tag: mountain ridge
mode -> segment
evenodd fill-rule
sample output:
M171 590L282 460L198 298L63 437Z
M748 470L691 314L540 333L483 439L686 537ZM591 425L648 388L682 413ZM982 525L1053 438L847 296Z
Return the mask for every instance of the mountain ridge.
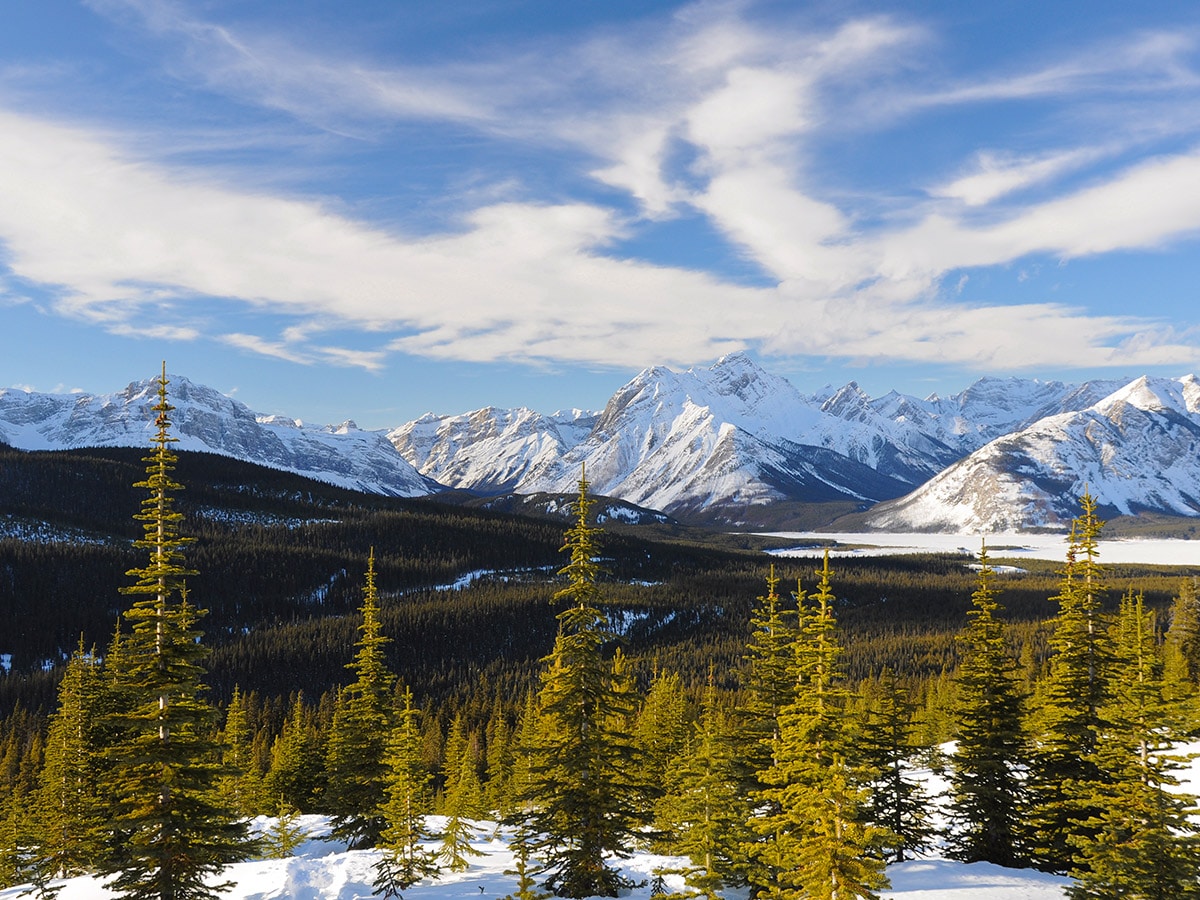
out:
M178 375L170 378L178 447L220 453L356 489L408 498L459 490L481 497L572 494L584 470L595 492L687 522L730 528L809 528L848 512L877 530L988 530L1063 526L1085 486L1116 515L1200 516L1200 382L1193 376L1078 383L984 376L950 397L918 398L893 391L873 399L855 382L805 395L785 379L767 372L745 354L730 354L707 366L678 371L659 366L647 368L616 390L602 411L568 410L546 415L527 408L484 408L454 415L425 415L390 430L362 431L351 421L318 428L284 416L258 416L241 402ZM0 389L0 440L22 449L52 449L85 446L146 446L152 430L152 378L111 394L45 394Z

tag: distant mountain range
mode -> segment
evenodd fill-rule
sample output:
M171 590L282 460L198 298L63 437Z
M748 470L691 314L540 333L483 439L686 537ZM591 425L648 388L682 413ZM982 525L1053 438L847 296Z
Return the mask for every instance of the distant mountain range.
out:
M871 529L980 532L1062 526L1077 512L1079 495L1088 488L1109 515L1200 516L1200 384L1194 376L1069 384L1012 378L983 378L953 397L921 399L893 392L873 400L854 383L808 396L739 353L681 373L660 367L645 370L615 392L602 412L537 413L531 410L488 408L452 416L427 415L386 432L361 431L351 422L317 429L286 418L257 416L243 404L181 377L172 377L171 389L179 447L220 453L366 491L412 497L453 489L489 497L571 494L583 470L596 492L687 521L739 528L811 528L848 513ZM25 450L102 445L148 445L152 430L153 381L147 379L112 395L52 395L0 389L0 441Z

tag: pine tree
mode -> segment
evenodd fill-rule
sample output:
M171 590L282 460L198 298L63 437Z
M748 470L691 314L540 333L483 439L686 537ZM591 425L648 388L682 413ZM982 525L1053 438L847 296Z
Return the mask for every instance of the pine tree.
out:
M643 763L642 779L649 784L664 784L668 768L683 750L688 735L687 700L678 674L656 671L633 729L633 736Z
M513 738L506 714L498 700L486 728L486 772L487 778L484 794L484 807L495 815L499 821L509 816L513 808L513 789L514 757Z
M791 702L795 691L794 644L797 634L796 610L785 609L778 593L779 580L772 564L767 579L767 593L757 598L750 618L750 636L744 658L746 666L742 685L746 700L736 711L743 743L740 749L747 768L745 786L748 791L761 787L755 779L756 773L766 770L773 762L772 753L779 736L779 716L782 709ZM801 604L805 597L798 583L795 598Z
M1022 772L1025 764L1025 741L1022 726L1021 698L1017 686L1016 665L1008 649L990 562L985 543L980 550L977 587L972 596L972 608L968 613L969 625L959 637L961 661L957 675L957 747L951 779L953 791L952 815L958 826L951 839L952 855L967 862L984 861L1012 868L1026 862L1019 837L1025 806Z
M100 691L100 662L96 654L85 649L81 638L79 646L69 661L58 691L58 709L50 720L43 766L39 778L36 805L42 867L58 876L69 877L90 872L106 854L103 808L96 800L100 794L100 767L96 749L96 730Z
M309 831L300 821L300 814L295 808L282 803L274 821L261 837L262 856L269 859L286 859L294 855L296 850L309 838Z
M182 489L171 477L177 461L172 449L165 367L158 384L155 448L146 459L148 478L134 486L148 490L139 515L144 534L134 545L150 552L146 566L129 571L137 583L122 589L137 598L124 615L132 631L122 639L118 661L109 660L117 696L128 704L110 719L115 743L105 756L110 769L104 783L115 799L116 811L109 840L114 852L104 860L102 871L113 876L108 886L123 897L185 900L216 897L227 885L209 885L208 878L252 852L246 824L236 820L236 813L221 804L216 792L220 751L214 739L217 712L204 699L202 659L208 654L195 623L203 613L188 602L185 578L194 573L184 563L183 548L188 540L181 533L182 515L174 509L172 492Z
M666 842L668 852L688 857L693 866L682 873L689 886L706 897L715 896L724 888L742 881L745 868L743 854L750 837L746 827L749 810L740 790L739 762L736 758L733 730L718 702L711 670L699 717L687 747L670 772L668 793L658 804L658 824L669 836Z
M317 813L323 786L324 762L321 734L312 712L305 706L302 693L297 693L291 703L281 731L272 744L270 755L270 767L263 781L264 802L269 810L293 808L302 813Z
M531 851L531 843L525 822L516 827L509 845L514 859L514 869L505 870L505 874L517 876L517 886L514 892L506 896L501 900L548 900L555 895L538 888L536 880L542 871L532 858Z
M1106 698L1110 647L1101 605L1104 587L1097 543L1103 523L1096 517L1096 501L1086 491L1081 500L1081 514L1073 522L1065 567L1058 596L1059 611L1054 621L1048 674L1039 690L1040 705L1032 717L1033 749L1027 783L1030 799L1031 854L1038 868L1063 873L1075 868L1077 847L1096 835L1087 822L1096 819L1100 811L1090 799L1103 778L1094 757L1096 736L1107 727L1100 712Z
M373 549L370 554L360 613L359 637L355 659L346 666L357 674L356 680L339 694L327 745L328 795L325 804L333 816L331 831L334 836L347 842L352 847L372 847L377 843L385 824L378 808L384 792L387 772L384 759L390 723L391 697L394 677L387 667L383 648L389 639L383 635L379 618L379 598L375 580L375 559Z
M929 800L920 784L909 775L908 766L914 751L911 741L913 704L889 668L880 675L878 695L866 713L867 718L860 742L860 752L868 769L879 774L867 801L868 821L890 833L884 847L888 862L899 862L925 849L931 843L933 832L929 814Z
M640 829L650 823L645 786L636 781L636 752L627 726L632 713L623 676L603 654L605 644L614 638L599 607L597 548L599 529L589 524L588 512L592 504L586 478L580 478L575 524L567 533L563 549L570 552L571 562L559 572L567 577L568 584L554 596L567 605L558 616L559 632L541 680L535 753L532 760L530 790L523 799L529 806L530 830L543 836L537 847L549 873L546 887L565 897L614 896L627 882L608 862L608 856L625 857Z
M791 702L780 711L780 734L775 744L773 765L759 776L765 786L754 798L767 813L750 821L751 826L764 840L759 851L768 878L755 884L758 889L779 900L846 900L877 897L874 891L887 885L884 861L877 851L887 834L866 822L867 775L853 758L857 739L847 711L850 699L839 660L842 654L834 613L827 551L810 608L801 607L799 635L794 643L796 684Z
M1175 775L1183 761L1171 752L1173 740L1178 738L1178 720L1163 695L1160 660L1154 642L1153 616L1144 610L1143 597L1129 593L1122 600L1118 622L1112 692L1103 713L1108 726L1098 737L1094 760L1104 777L1090 799L1102 812L1088 824L1092 833L1075 837L1075 845L1080 854L1080 870L1075 884L1067 891L1074 900L1183 900L1200 896L1200 830L1195 823L1195 797L1178 791Z
M1193 698L1200 683L1200 600L1197 596L1195 576L1182 579L1179 591L1173 601L1164 647L1164 681L1167 692L1174 698Z
M422 879L438 872L437 857L422 845L430 837L424 825L430 802L429 787L430 776L423 761L421 733L411 691L406 686L388 742L386 756L387 769L386 800L382 812L385 823L379 842L381 853L376 869L375 892L390 897L400 896L401 892Z
M482 789L478 779L475 760L470 747L465 725L460 713L453 723L446 746L445 767L445 789L442 810L445 819L441 839L441 857L450 871L462 871L469 867L468 856L481 855L469 843L478 836L473 821L482 814Z
M261 776L251 757L253 739L244 699L239 688L235 686L233 695L227 708L225 726L221 735L223 772L219 785L220 794L226 805L237 811L240 816L251 817L261 812L263 804Z

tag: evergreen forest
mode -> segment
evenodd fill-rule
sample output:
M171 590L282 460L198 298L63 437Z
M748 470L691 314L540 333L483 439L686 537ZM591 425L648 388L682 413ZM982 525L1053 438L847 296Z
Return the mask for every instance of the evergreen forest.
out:
M220 896L219 872L237 859L289 853L298 814L328 815L339 840L380 850L376 892L392 898L434 872L466 868L476 820L493 819L514 827L519 898L615 896L628 886L613 863L639 847L683 858L684 897L716 897L735 887L778 900L873 898L886 886L886 866L940 844L958 859L1071 874L1073 898L1200 897L1200 844L1194 798L1178 790L1179 745L1200 733L1200 612L1195 569L1103 565L1097 544L1104 526L1086 494L1060 562L1002 567L1003 547L981 547L977 555L807 561L768 556L766 540L600 522L583 472L567 518L512 516L469 504L368 496L216 456L173 451L168 379L162 375L151 450L94 449L38 454L0 448L0 883L53 897L57 877L97 872L119 896L183 900ZM943 769L950 784L950 829L936 823L910 771L917 764ZM261 814L279 823L266 839L252 839L246 823Z

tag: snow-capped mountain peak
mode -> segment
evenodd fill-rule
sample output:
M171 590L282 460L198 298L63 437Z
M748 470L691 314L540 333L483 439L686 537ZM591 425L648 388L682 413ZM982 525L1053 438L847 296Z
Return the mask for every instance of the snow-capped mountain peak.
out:
M209 387L172 374L169 378L168 400L176 408L172 414L173 432L179 449L211 452L297 473L350 488L400 496L422 496L441 489L403 460L383 433L359 431L351 422L324 428L307 427L297 420L273 416L259 417L245 405ZM123 391L107 395L75 394L57 395L0 390L0 440L22 449L65 449L89 446L148 446L155 432L153 406L157 401L157 378L131 383Z

